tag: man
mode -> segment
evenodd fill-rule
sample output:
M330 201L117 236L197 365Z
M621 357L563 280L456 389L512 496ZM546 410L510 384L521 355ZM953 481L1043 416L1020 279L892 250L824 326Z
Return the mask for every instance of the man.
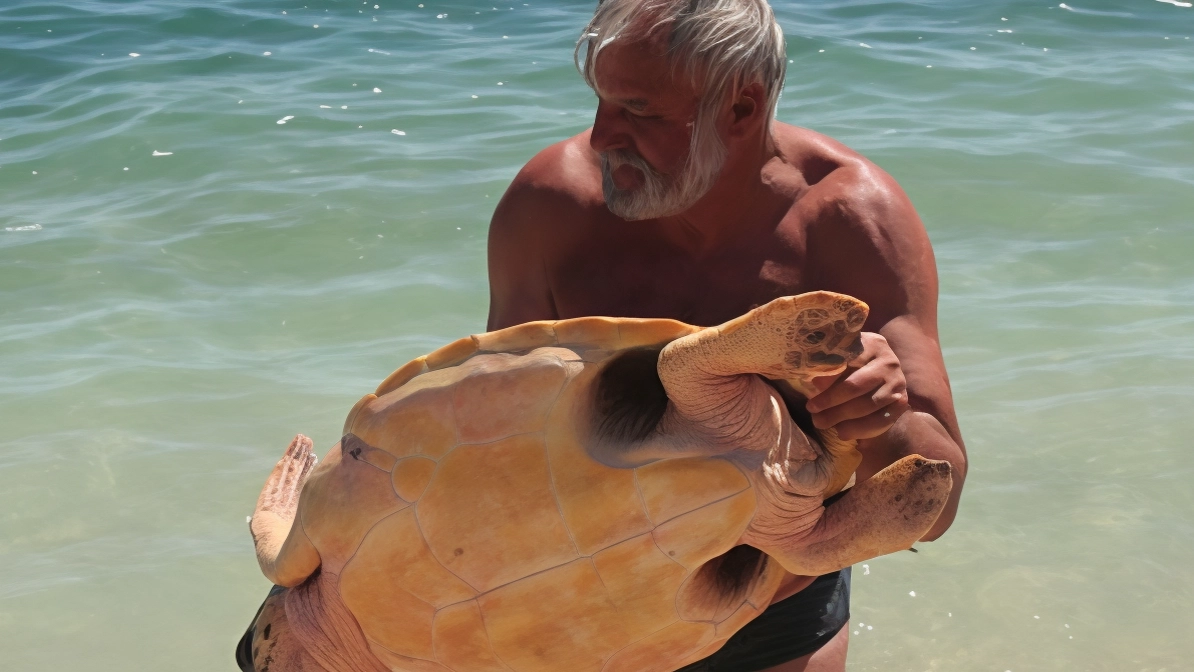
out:
M772 120L787 65L782 32L765 0L603 0L577 46L576 63L599 100L591 129L543 150L518 174L494 212L489 243L491 295L490 330L528 321L594 315L674 318L698 325L718 325L776 297L823 289L856 296L871 305L861 354L840 377L820 379L816 396L789 400L795 418L858 440L864 460L856 475L860 482L904 455L914 453L951 461L954 487L948 506L924 540L936 539L952 523L967 467L938 340L936 318L937 280L932 249L915 209L893 179L860 155L825 136ZM849 570L824 577L789 577L770 608L711 657L686 670L843 671L848 639Z

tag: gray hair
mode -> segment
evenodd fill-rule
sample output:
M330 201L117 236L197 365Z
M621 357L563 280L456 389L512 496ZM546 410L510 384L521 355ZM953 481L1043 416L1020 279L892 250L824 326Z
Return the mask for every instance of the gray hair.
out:
M604 47L618 38L640 39L653 37L661 30L670 30L666 55L674 69L682 69L702 95L701 114L712 112L722 103L732 87L758 82L766 89L768 118L773 120L784 81L787 61L783 32L766 0L600 0L596 12L578 40L574 54L576 66L590 87L597 91L593 68L597 56Z

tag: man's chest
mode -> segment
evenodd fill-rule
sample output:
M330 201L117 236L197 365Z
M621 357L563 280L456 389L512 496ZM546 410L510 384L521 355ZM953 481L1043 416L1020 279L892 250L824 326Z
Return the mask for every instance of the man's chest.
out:
M559 318L593 315L637 317L666 317L700 325L719 324L777 297L808 291L803 249L799 241L775 235L768 235L722 248L698 258L684 250L646 236L622 238L595 236L572 246L547 268L552 295Z

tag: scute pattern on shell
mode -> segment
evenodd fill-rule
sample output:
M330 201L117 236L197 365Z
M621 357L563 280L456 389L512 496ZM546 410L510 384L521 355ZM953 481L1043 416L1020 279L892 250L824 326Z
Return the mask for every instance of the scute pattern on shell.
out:
M462 338L427 355L415 359L399 368L380 384L374 394L381 396L402 386L420 374L457 365L475 354L498 352L521 352L540 347L555 346L582 346L587 349L614 350L664 343L701 329L675 320L658 319L583 317L564 320L529 322L493 332Z
M582 318L528 324L459 340L399 368L353 408L346 421L341 461L360 464L358 473L381 473L367 487L389 482L388 492L369 495L346 488L336 503L347 519L359 498L392 500L392 506L370 505L381 513L352 544L318 549L345 557L324 564L340 566L340 595L358 621L374 654L393 668L461 672L497 670L642 670L644 661L666 656L683 664L700 659L764 609L783 574L777 563L768 562L744 595L716 611L686 610L684 619L673 597L704 561L728 551L749 522L756 502L748 478L729 462L697 458L668 460L633 469L612 469L594 461L585 450L574 419L603 354L633 347L659 345L700 329L673 320ZM483 418L485 398L501 397L502 414Z

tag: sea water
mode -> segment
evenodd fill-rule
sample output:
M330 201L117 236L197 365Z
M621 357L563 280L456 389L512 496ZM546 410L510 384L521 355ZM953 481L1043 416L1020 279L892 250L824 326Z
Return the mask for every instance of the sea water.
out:
M336 440L348 408L399 364L463 335L484 330L487 303L485 240L493 207L520 166L539 149L588 127L595 101L572 67L571 49L594 1L367 0L0 0L0 668L7 670L232 670L232 648L269 587L257 569L245 519L272 464L296 431L313 436L322 452ZM850 670L1188 670L1194 648L1194 198L1194 8L1178 0L968 1L798 3L776 0L790 59L779 119L827 133L867 155L899 180L920 212L935 247L941 283L940 336L972 465L959 515L944 539L855 568Z

